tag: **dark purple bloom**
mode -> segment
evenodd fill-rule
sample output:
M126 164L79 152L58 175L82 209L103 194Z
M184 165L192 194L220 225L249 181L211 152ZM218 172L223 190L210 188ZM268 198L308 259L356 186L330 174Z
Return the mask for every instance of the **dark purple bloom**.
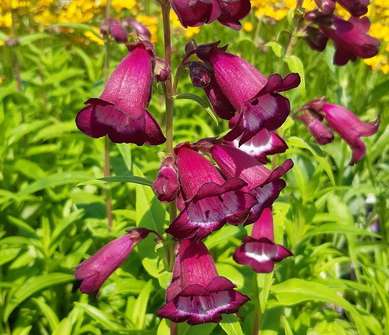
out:
M256 272L261 273L268 273L273 271L275 263L281 261L287 257L291 256L292 254L289 250L282 246L274 243L273 228L272 208L265 208L263 211L259 219L254 223L251 237L246 237L243 243L235 252L233 257L237 263L249 266Z
M268 78L263 75L249 63L239 57L226 52L224 48L219 48L216 42L212 44L199 46L196 50L198 57L202 59L211 70L213 75L212 80L220 91L217 100L223 102L228 101L235 110L235 116L231 118L230 125L233 129L225 136L226 140L232 141L240 136L240 144L246 142L262 129L274 130L281 126L289 114L290 108L289 100L277 93L296 87L300 82L299 74L289 74L283 79L280 75L276 74L272 75Z
M322 16L316 12L311 12L305 17L317 24L323 34L334 42L336 49L334 60L335 65L344 65L350 60L355 60L358 58L370 58L374 56L378 53L379 44L378 40L367 34L370 27L370 20L366 17L359 18L357 17L351 17L348 22L336 16ZM307 39L311 47L317 50L321 50L325 48L326 40L314 27L307 31Z
M280 178L292 168L293 164L292 160L287 160L281 165L272 171L267 168L253 157L241 150L230 145L216 144L211 149L211 154L225 176L229 178L240 178L247 184L242 190L251 194L257 199L255 205L251 207L249 216L245 224L252 223L258 219L265 207L270 207L277 198L282 190L286 185L285 181Z
M182 322L186 321L190 324L199 324L209 322L220 322L222 313L233 313L237 312L241 305L248 301L248 297L236 291L235 286L231 281L224 277L219 276L213 260L204 244L201 241L181 240L173 272L173 279L167 291L166 304L158 311L158 315L176 322Z
M170 157L165 158L160 167L158 175L156 179L153 184L153 189L157 197L161 201L165 201L169 202L173 201L177 198L179 190L179 186L178 177L174 161L174 158L169 156Z
M111 75L100 98L93 98L86 101L87 106L78 113L76 120L77 127L83 132L89 136L96 138L108 135L111 140L116 143L134 143L138 145L148 144L155 145L163 143L165 139L157 122L147 110L151 94L153 76L154 56L150 46L146 43L139 43L133 46L129 53L121 62Z
M336 0L315 0L315 2L317 5L320 11L321 12L326 15L332 14L334 12L336 4Z
M214 231L221 228L225 223L240 224L246 219L251 207L255 204L255 200L253 196L240 190L247 184L239 178L231 178L225 179L215 167L205 158L186 144L176 148L176 162L181 190L181 198L179 200L178 207L183 210L166 231L178 239L202 239Z
M125 235L110 242L97 251L97 253L81 263L77 268L75 274L76 279L81 282L80 289L81 292L89 294L96 294L104 282L127 258L136 244L145 238L150 232L148 229L141 228L137 228L131 230Z
M268 131L267 129L263 129L250 139L250 140L239 146L239 138L233 141L234 146L245 152L251 156L254 157L261 162L266 163L267 161L267 155L270 155L278 153L282 153L286 151L288 147L284 140L274 131Z
M123 24L119 20L110 18L106 20L101 24L100 28L100 32L105 36L110 35L116 42L121 43L126 43L128 39L128 33L126 29Z
M326 47L328 41L328 37L320 30L317 28L310 26L308 26L306 30L306 36L305 38L311 48L315 50L320 52L324 50Z
M192 62L189 66L191 79L194 86L203 88L208 98L214 112L221 118L229 120L234 116L235 112L235 108L231 104L227 98L223 93L217 83L211 71L204 63L196 62Z
M172 7L176 13L180 21L184 27L193 26L198 26L215 21L219 17L221 13L221 9L218 0L170 0Z
M327 126L323 124L322 118L306 109L303 114L298 117L307 127L309 131L315 139L319 144L324 145L329 143L333 141L334 136L332 131Z
M337 0L338 3L348 11L353 16L358 17L366 14L368 10L369 0Z
M356 115L344 107L339 105L329 103L322 99L312 101L305 106L307 108L322 116L327 122L330 128L337 132L350 146L352 150L352 159L350 164L354 164L363 158L365 155L366 148L361 138L363 136L370 136L374 134L378 131L379 124L378 120L370 123L361 121Z
M221 8L221 14L218 18L219 22L231 28L236 29L240 29L241 27L239 20L243 18L248 15L251 9L251 5L250 0L218 0Z

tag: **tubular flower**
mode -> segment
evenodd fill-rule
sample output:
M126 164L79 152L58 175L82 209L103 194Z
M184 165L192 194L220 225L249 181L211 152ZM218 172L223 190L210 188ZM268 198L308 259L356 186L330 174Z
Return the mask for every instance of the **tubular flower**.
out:
M235 252L233 256L235 261L240 264L250 266L256 273L268 273L273 271L275 263L280 261L292 255L292 254L289 250L282 246L274 243L273 224L272 212L271 208L266 208L258 220L253 224L252 236L246 237L243 243Z
M151 34L148 28L138 21L134 19L130 18L126 18L123 22L123 26L127 28L127 27L134 31L139 39L145 41L150 41L151 39Z
M323 16L314 11L307 14L306 18L316 23L323 34L334 42L336 49L334 57L334 63L337 65L344 65L350 60L354 61L358 58L370 58L374 56L378 53L379 44L378 40L367 34L370 27L370 20L366 17L359 18L357 17L351 17L348 22L337 16ZM307 33L307 40L312 48L320 51L324 49L326 44L326 39L313 28Z
M198 26L215 21L219 17L221 13L221 9L218 0L170 0L172 7L176 13L181 23L184 27L193 26Z
M274 131L268 131L267 129L263 129L253 137L250 140L239 146L239 138L233 141L234 146L244 152L255 158L259 161L265 163L267 162L267 155L270 155L278 153L282 153L286 151L288 147L284 140Z
M176 322L181 322L186 321L190 324L198 324L210 322L220 322L222 313L233 313L237 312L241 305L248 301L248 297L236 291L235 286L231 281L224 277L219 276L213 260L204 244L200 241L182 240L179 245L178 253L173 270L173 279L167 291L166 304L158 311L158 315Z
M216 144L210 150L212 156L225 176L229 178L239 178L248 184L241 190L252 194L256 199L255 205L251 207L249 217L245 223L251 223L255 222L266 207L270 207L277 198L282 190L286 185L285 181L280 178L292 168L293 163L290 159L285 161L284 163L272 171L267 168L253 157L241 150L230 145Z
M336 132L348 143L352 150L352 159L350 163L352 165L359 161L365 156L366 148L361 138L363 136L370 136L374 134L378 131L379 124L378 120L370 123L361 121L356 115L344 107L339 105L329 103L323 99L314 100L307 104L306 107L307 108L322 116L327 122L330 128Z
M77 127L87 135L96 138L108 135L111 140L116 143L134 143L138 145L149 144L154 145L158 145L164 142L165 138L157 122L147 110L151 94L153 76L154 56L150 46L146 43L139 43L132 47L128 54L121 62L111 75L100 98L93 98L86 101L87 106L78 113L76 120Z
M366 14L368 11L369 0L337 0L338 3L343 7L353 16L358 17Z
M140 228L130 230L126 235L125 235L110 242L104 246L95 254L80 264L75 271L75 276L77 280L81 282L80 289L81 292L89 294L96 294L106 279L124 262L131 252L135 245L145 238L150 232L148 229Z
M116 42L121 43L126 43L128 39L128 33L126 29L120 21L116 19L112 19L105 20L101 25L100 30L103 35L110 35Z
M290 107L289 100L277 93L298 86L300 79L298 74L289 74L283 79L280 75L276 74L272 75L268 78L263 75L249 63L239 57L226 52L225 48L219 48L215 42L213 44L198 46L196 52L199 58L203 60L213 73L215 83L220 90L221 96L220 101L227 100L232 105L235 110L235 114L230 121L230 126L232 129L225 137L225 139L231 141L240 136L240 144L246 142L262 129L274 130L281 126L287 117L290 111Z
M177 197L179 189L178 177L174 162L174 158L169 156L162 162L158 175L156 179L153 184L153 189L157 197L161 201L165 201L169 202L174 201Z
M329 143L333 141L334 136L332 131L320 121L323 119L318 115L316 115L310 111L306 110L303 114L298 117L307 127L309 131L315 139L319 144L324 145Z
M255 200L253 196L240 190L247 184L243 180L236 178L225 179L215 167L205 158L187 145L183 145L175 149L176 155L176 162L181 190L181 197L178 206L182 211L166 231L178 239L202 239L214 231L221 228L227 222L234 224L240 224L246 219L251 207L255 204Z

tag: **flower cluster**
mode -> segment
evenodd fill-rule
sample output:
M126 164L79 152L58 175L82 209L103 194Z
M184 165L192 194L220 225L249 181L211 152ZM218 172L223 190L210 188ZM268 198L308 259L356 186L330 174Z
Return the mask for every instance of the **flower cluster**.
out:
M306 19L311 22L306 29L307 35L306 39L308 43L314 50L321 51L325 49L328 40L331 39L335 45L336 51L334 57L334 63L337 65L345 65L348 61L360 58L370 58L374 56L378 53L379 41L367 34L370 27L370 22L368 18L362 16L367 13L369 0L315 0L318 8L305 14ZM334 14L336 2L345 8L352 16L348 21Z

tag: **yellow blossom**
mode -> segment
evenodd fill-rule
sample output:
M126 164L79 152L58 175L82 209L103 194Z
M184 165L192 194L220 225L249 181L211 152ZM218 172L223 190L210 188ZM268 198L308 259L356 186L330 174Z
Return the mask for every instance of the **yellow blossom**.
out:
M243 30L247 32L249 32L253 31L254 26L253 25L251 22L244 22L243 25Z

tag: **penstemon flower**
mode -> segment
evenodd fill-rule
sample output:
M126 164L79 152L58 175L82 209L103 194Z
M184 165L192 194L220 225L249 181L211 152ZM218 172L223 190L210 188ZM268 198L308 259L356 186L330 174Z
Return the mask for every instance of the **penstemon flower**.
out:
M235 286L231 281L224 277L219 276L216 270L214 262L207 249L201 241L182 240L179 245L173 272L173 279L167 291L166 304L158 311L158 315L176 322L181 322L186 321L190 324L198 324L206 322L217 322L221 320L221 314L226 313L235 313L248 299L248 297L236 291Z
M178 201L178 206L181 212L166 231L178 239L202 239L214 231L220 229L225 223L240 224L245 220L251 208L255 203L255 197L241 190L246 184L241 178L224 178L218 170L207 159L187 145L181 145L175 149L176 157L176 168L177 168L181 192Z
M135 245L145 238L151 232L147 229L141 228L137 228L131 230L125 235L110 242L104 246L95 254L80 264L75 271L75 276L78 281L80 281L80 292L91 294L96 294L102 285L106 280L127 258L133 249Z
M203 69L209 68L212 73L210 83L204 86L208 96L213 92L210 101L216 114L220 115L224 118L229 118L231 130L224 138L230 141L240 137L239 143L243 144L257 134L262 129L274 130L281 126L289 114L290 110L289 100L278 93L298 86L300 82L299 74L292 73L283 78L277 74L271 75L268 79L254 67L243 59L235 55L225 52L226 47L220 48L217 43L205 45L201 45L196 48L196 54L204 62ZM229 104L234 108L222 108Z
M154 55L151 44L145 42L139 42L137 45L131 46L128 54L121 62L111 75L100 98L93 98L86 101L87 106L79 112L76 119L76 123L79 129L87 135L96 138L108 135L113 142L120 143L134 143L138 145L148 144L157 145L164 142L165 138L157 122L147 110L151 94L153 77L154 59Z
M273 223L272 212L271 208L266 208L263 212L258 220L254 223L251 237L246 237L243 243L235 252L233 256L235 261L240 264L250 266L255 272L264 273L272 272L275 264L292 255L292 254L289 250L282 246L274 243Z
M375 134L378 130L379 124L378 120L370 123L361 121L356 115L347 109L345 107L327 102L324 98L311 101L302 108L318 115L326 120L329 127L335 131L348 143L352 150L352 158L350 164L354 164L361 160L365 156L366 148L361 139L362 136L370 136Z
M334 136L332 131L322 122L322 117L314 112L307 110L305 110L303 114L298 117L307 127L309 131L315 139L318 144L324 145L329 143L333 141Z

